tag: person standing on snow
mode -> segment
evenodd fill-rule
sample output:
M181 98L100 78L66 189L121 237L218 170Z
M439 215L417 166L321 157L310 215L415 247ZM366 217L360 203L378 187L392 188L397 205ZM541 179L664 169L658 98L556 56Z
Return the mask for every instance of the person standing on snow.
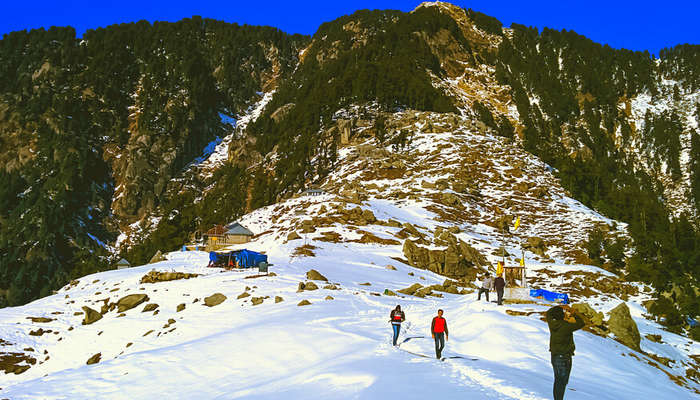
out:
M481 288L479 288L478 296L477 301L480 301L481 295L483 293L485 293L487 303L488 301L489 303L489 291L493 289L493 281L492 277L488 274L485 274L482 280L482 283Z
M433 318L431 325L431 332L432 336L435 341L436 358L441 359L441 354L444 347L449 334L446 320L442 317L443 313L442 309L437 310L437 316Z
M504 278L503 280L502 274L499 274L497 278L495 280L494 284L497 294L497 303L498 305L502 305L502 301L504 292L504 288L506 284Z
M402 322L405 321L405 315L401 308L398 304L395 309L391 311L390 316L390 321L392 325L393 331L393 345L396 346Z
M550 332L550 342L549 349L551 353L551 359L554 375L553 394L554 400L563 400L566 387L569 379L575 347L573 339L573 332L581 328L585 325L584 321L580 315L574 310L567 306L567 313L561 306L556 306L549 309L546 313L546 318ZM576 322L572 323L565 320L571 311Z

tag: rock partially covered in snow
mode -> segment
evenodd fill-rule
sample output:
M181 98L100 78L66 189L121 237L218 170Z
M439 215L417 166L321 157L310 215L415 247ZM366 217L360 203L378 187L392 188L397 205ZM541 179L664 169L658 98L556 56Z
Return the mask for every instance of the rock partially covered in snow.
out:
M227 298L226 296L220 293L216 293L210 296L209 296L204 299L204 304L207 306L211 307L215 306L224 302Z
M307 279L310 280L315 280L327 282L329 280L315 269L310 269L306 274Z
M102 315L97 311L89 307L85 306L82 307L82 308L84 312L84 318L82 324L84 325L88 325L93 323L101 319Z
M148 295L144 294L131 294L133 295L128 295L122 298L116 303L118 308L118 312L121 313L128 310L133 308L149 300Z

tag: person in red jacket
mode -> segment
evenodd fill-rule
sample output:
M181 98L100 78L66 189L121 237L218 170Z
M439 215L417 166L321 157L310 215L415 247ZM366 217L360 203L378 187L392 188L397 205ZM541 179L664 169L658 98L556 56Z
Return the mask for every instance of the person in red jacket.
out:
M393 345L396 346L402 322L405 321L405 315L401 308L398 304L395 309L391 311L390 316L390 321L392 325L393 331Z
M441 359L441 354L444 347L449 334L446 320L442 317L443 313L442 308L437 311L437 316L433 318L431 325L431 332L432 336L435 341L436 358Z

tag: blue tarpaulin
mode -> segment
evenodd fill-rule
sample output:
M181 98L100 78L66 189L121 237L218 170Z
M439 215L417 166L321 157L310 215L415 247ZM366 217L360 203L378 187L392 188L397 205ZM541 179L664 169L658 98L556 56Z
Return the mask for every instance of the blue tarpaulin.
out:
M541 297L548 301L557 302L564 304L569 304L569 298L567 294L561 293L551 292L546 290L540 289L530 289L530 297Z
M245 249L227 252L210 252L209 257L210 261L210 265L212 264L226 266L236 266L240 268L249 268L258 266L259 264L263 262L267 263L268 260L267 255Z

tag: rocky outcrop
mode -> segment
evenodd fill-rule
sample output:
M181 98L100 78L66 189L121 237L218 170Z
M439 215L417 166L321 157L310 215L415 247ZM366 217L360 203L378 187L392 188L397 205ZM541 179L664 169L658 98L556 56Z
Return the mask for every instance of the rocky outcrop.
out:
M641 351L640 346L641 337L636 324L632 318L628 307L625 303L621 303L609 312L608 326L610 330L620 342L629 347L638 351Z
M286 240L289 241L294 240L301 239L301 236L295 231L291 231L287 236Z
M311 305L312 303L305 299L301 301L296 305L299 306Z
M465 277L474 278L479 271L483 271L488 265L486 258L475 249L462 240L457 239L454 235L448 233L441 235L446 238L447 248L443 250L432 250L420 246L408 239L404 240L403 252L404 256L408 261L409 265L417 268L426 269L439 274L457 279Z
M570 306L575 310L582 315L583 315L588 325L602 326L603 322L604 316L602 312L596 312L591 306L586 303L577 303Z
M166 260L166 258L165 258L160 250L159 249L149 261L149 265L150 264Z
M547 249L544 242L542 238L536 237L529 237L526 244L522 246L524 249L529 251L542 257L544 257Z
M131 294L133 295L128 295L124 297L117 301L116 306L117 304L117 312L121 313L128 310L133 308L149 300L149 297L145 294Z
M310 269L306 274L306 278L309 280L314 280L328 282L328 279L316 270L314 269Z
M86 363L88 365L99 363L101 359L101 353L97 353L88 359Z
M216 293L212 295L204 298L204 304L209 307L211 307L215 306L224 302L227 298L226 296L220 293Z
M82 308L84 312L84 318L82 324L84 325L88 325L93 323L101 319L102 319L102 314L101 314L97 311L89 307L85 306L82 307Z
M152 283L169 281L183 279L188 279L200 276L195 273L171 272L161 272L153 270L149 272L141 278L140 283Z
M417 291L423 287L420 283L416 283L408 287L397 291L400 293L408 295L414 295Z
M318 290L320 288L313 282L300 282L298 286L298 288L297 292L308 291Z
M147 304L142 311L143 312L148 312L156 310L159 306L158 304L154 303L149 303L151 304Z
M285 300L280 296L275 296L275 303L279 303Z
M252 297L251 300L252 305L255 306L263 303L264 299L264 297Z

